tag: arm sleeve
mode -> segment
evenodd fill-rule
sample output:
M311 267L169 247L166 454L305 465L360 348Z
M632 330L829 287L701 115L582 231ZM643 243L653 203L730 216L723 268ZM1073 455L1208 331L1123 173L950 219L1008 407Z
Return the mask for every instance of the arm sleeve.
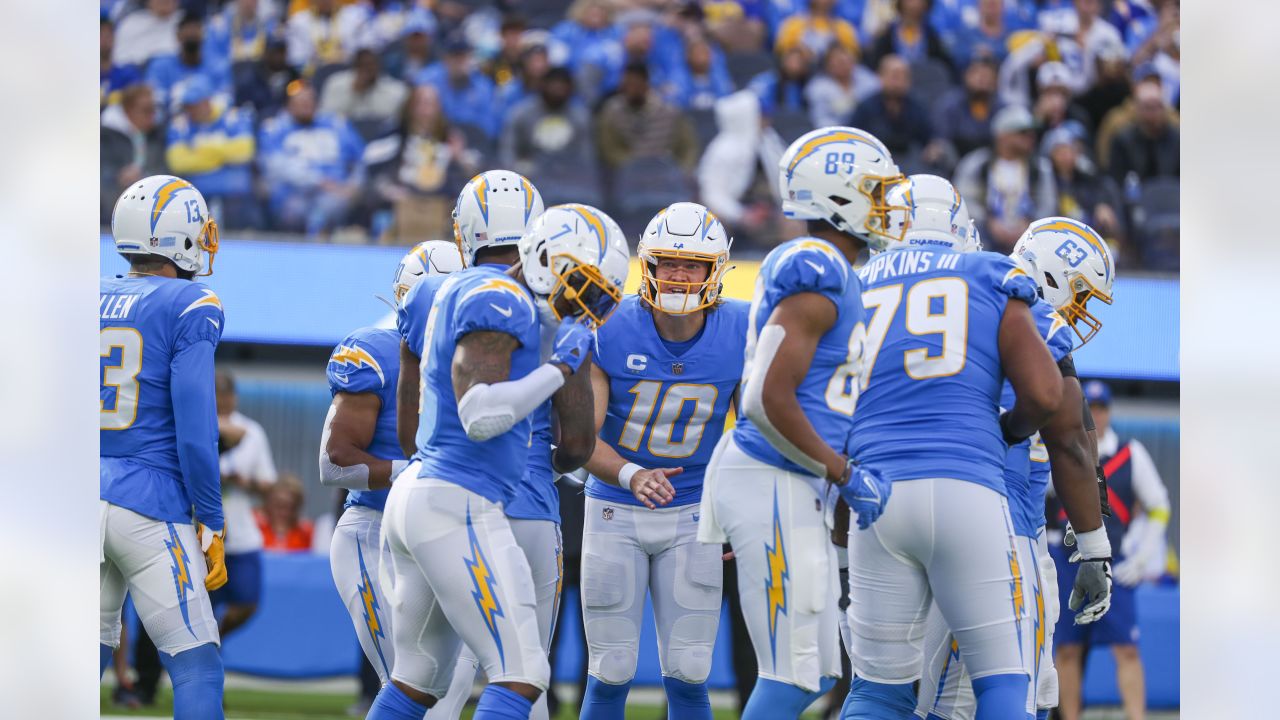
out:
M1170 503L1167 491L1160 477L1154 462L1146 448L1139 441L1133 440L1130 444L1134 489L1138 499L1148 516L1158 517L1167 522Z
M182 477L195 508L195 518L216 532L224 527L218 457L218 432L213 378L215 342L202 340L188 345L173 356L170 383L178 446L178 454Z

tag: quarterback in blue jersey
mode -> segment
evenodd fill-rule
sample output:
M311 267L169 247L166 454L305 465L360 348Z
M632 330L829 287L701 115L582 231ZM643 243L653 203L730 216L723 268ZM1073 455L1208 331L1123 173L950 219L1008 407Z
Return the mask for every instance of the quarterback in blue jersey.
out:
M1054 415L1062 399L1062 376L1033 319L1037 284L1009 257L983 252L963 253L971 235L962 199L941 177L916 177L891 191L890 230L905 237L885 244L860 272L864 282L863 301L869 312L862 396L855 416L851 448L854 455L875 466L894 482L894 499L873 534L852 533L849 540L851 661L857 676L844 709L845 717L909 717L917 705L912 683L921 676L925 612L934 601L954 636L956 652L968 670L976 697L977 719L1025 717L1029 680L1023 644L1026 596L1004 474L1008 447L1023 442ZM1001 414L998 402L1006 376L1016 393L1012 408ZM916 189L929 195L928 202L911 200Z
M720 615L722 564L720 548L695 539L704 468L721 436L742 375L748 303L719 297L732 243L722 223L702 205L680 201L656 214L637 246L643 275L638 295L625 298L608 325L596 332L592 371L595 423L599 438L587 467L582 573L584 623L589 651L588 681L582 712L584 720L621 720L637 662L646 590L652 598L662 672L671 720L712 717L706 685Z
M351 617L363 651L384 684L389 680L394 661L390 611L380 578L384 550L379 540L383 510L390 483L408 463L396 439L396 384L399 374L399 334L394 330L368 327L355 330L341 341L330 356L326 370L332 401L322 432L319 466L321 484L348 490L344 511L335 528L330 551L331 569L336 586ZM393 294L398 304L407 290L432 273L439 276L462 269L462 259L455 244L444 241L427 241L418 245L400 261L393 284Z
M769 253L761 268L749 316L742 396L744 418L719 443L706 470L698 539L704 542L730 541L738 567L741 603L756 655L759 677L743 718L797 718L809 704L832 686L841 673L837 634L838 558L830 539L837 494L857 513L861 528L874 522L888 501L888 482L844 453L858 396L865 330L860 283L851 266L871 236L884 231L885 191L902 177L882 142L856 128L827 126L796 139L779 161L779 182L785 215L808 221L809 236L788 241Z
M591 446L589 359L592 328L602 325L617 304L626 276L629 252L615 223L593 207L566 205L549 208L518 241L520 263L509 270L482 264L452 275L437 291L423 332L417 476L398 478L387 499L383 537L391 552L395 658L391 681L376 697L369 718L419 718L448 690L463 643L476 654L490 682L477 704L476 718L526 718L549 681L549 665L539 637L532 574L503 510L519 491L532 437L531 415L553 396L562 437L587 437L584 454L555 452L552 459L556 471L570 472L588 457ZM548 359L542 363L543 325L550 325Z
M131 264L128 276L102 279L100 301L100 576L100 675L120 641L121 606L129 592L148 635L153 639L173 683L176 718L222 718L223 667L217 648L220 640L208 593L226 583L213 364L224 321L222 306L214 292L192 278L210 273L218 245L217 227L201 194L188 181L172 176L151 176L131 185L116 202L111 225L116 248Z

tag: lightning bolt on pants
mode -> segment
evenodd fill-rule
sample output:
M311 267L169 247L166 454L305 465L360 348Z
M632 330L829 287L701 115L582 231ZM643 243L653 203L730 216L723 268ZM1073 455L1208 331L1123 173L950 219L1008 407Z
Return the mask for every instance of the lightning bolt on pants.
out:
M539 638L535 594L530 567L513 535L501 505L445 480L402 477L394 484L384 511L382 537L390 552L391 586L387 592L395 622L392 629L395 657L392 678L439 699L446 693L464 643L473 650L490 682L521 682L545 689L549 682L550 668Z
M336 587L350 616L363 652L383 683L390 680L390 670L394 665L394 651L391 610L380 574L386 555L380 540L382 513L372 508L353 505L344 511L335 528L330 550L331 570Z
M119 645L122 606L126 592L131 595L140 619L159 651L172 655L209 643L219 644L217 624L204 583L207 570L194 527L189 524L168 523L148 518L124 508L100 501L102 550L100 561L100 644L115 647Z
M813 693L820 689L822 678L841 676L838 622L839 577L837 559L825 518L826 503L805 478L746 456L728 435L707 470L711 495L710 501L717 520L733 547L739 580L739 593L745 619L757 658L760 677L792 685Z

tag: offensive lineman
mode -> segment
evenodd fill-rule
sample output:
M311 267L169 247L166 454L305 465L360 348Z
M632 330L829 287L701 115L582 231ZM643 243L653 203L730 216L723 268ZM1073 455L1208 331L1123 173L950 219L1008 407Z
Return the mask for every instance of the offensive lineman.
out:
M399 373L399 335L395 330L367 327L354 330L336 346L325 368L332 399L322 433L319 464L321 484L348 489L344 511L335 528L330 553L331 569L336 587L352 619L361 647L383 684L389 681L395 653L390 642L391 618L380 576L384 552L379 540L383 511L391 482L407 464L396 437L396 383ZM400 261L393 282L393 296L398 306L410 288L429 275L442 276L463 268L457 246L447 241L425 241L414 248Z
M213 364L224 321L222 306L214 292L192 278L210 274L218 245L218 229L199 190L183 179L161 174L142 179L123 192L113 211L112 230L117 250L131 263L128 276L102 279L100 301L100 576L100 676L120 639L120 614L126 591L131 594L141 622L158 649L173 686L176 719L223 718L223 665L217 649L220 641L208 594L226 583ZM192 560L197 551L204 554L203 562Z
M1003 473L1008 447L1024 441L1049 420L1063 399L1061 374L1034 323L1031 306L1037 302L1036 285L1012 258L984 252L962 253L967 230L959 224L964 202L944 180L933 178L917 183L943 204L917 219L922 203L911 207L912 182L890 194L895 213L912 221L890 224L907 236L889 243L859 272L865 284L863 302L873 313L868 324L862 399L854 419L853 450L894 482L894 499L873 533L849 534L851 660L855 675L843 717L910 717L917 704L912 682L921 676L924 620L933 601L955 636L955 649L970 673L980 720L1001 720L1025 717L1029 682L1022 637L1026 611L1023 582ZM1000 390L1006 375L1017 395L1010 411L999 413ZM909 228L915 220L947 231L912 235Z
M423 334L420 469L415 477L400 476L388 497L383 537L390 548L394 579L391 591L396 652L392 681L381 690L368 717L418 720L448 688L463 642L475 652L490 680L476 708L475 718L528 718L534 702L549 683L549 666L539 636L530 566L515 541L503 509L515 493L526 462L532 429L530 415L553 395L563 434L590 436L590 385L581 369L588 359L592 328L603 324L620 299L629 261L625 240L603 213L584 206L557 206L546 211L518 243L521 263L508 271L481 265L451 276L437 293ZM548 362L539 365L542 324L557 323ZM572 471L573 463L557 463L557 471Z
M584 627L589 651L589 677L581 715L584 720L622 720L637 661L645 593L652 595L663 679L671 720L712 717L706 686L721 607L721 548L695 540L704 466L721 435L741 376L749 303L719 298L732 244L722 223L702 205L680 201L659 212L648 225L637 247L643 277L637 296L625 298L607 326L597 331L592 370L596 430L601 438L585 468L593 474L587 481L582 566Z
M762 265L750 313L743 390L744 419L717 446L706 472L698 540L716 543L729 539L738 564L741 603L757 658L759 678L742 715L745 720L798 717L806 707L832 686L841 673L837 636L837 560L830 539L836 492L849 504L864 529L877 519L889 499L889 483L844 452L858 395L865 331L860 282L851 267L869 237L885 230L884 192L902 177L882 143L857 128L827 126L796 139L779 162L779 182L786 216L807 220L810 236L790 240L771 251Z

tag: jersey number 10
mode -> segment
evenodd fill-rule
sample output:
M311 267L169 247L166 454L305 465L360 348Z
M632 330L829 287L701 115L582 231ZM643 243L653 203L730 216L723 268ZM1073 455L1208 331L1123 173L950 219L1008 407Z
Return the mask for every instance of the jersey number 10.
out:
M713 385L681 383L672 384L658 402L663 383L656 381L639 381L627 391L636 397L618 440L619 446L638 452L645 430L653 420L649 430L648 451L655 456L666 458L682 458L691 456L697 451L707 423L713 414L719 390ZM694 402L694 409L686 424L681 441L674 441L676 421L682 416L686 402Z

